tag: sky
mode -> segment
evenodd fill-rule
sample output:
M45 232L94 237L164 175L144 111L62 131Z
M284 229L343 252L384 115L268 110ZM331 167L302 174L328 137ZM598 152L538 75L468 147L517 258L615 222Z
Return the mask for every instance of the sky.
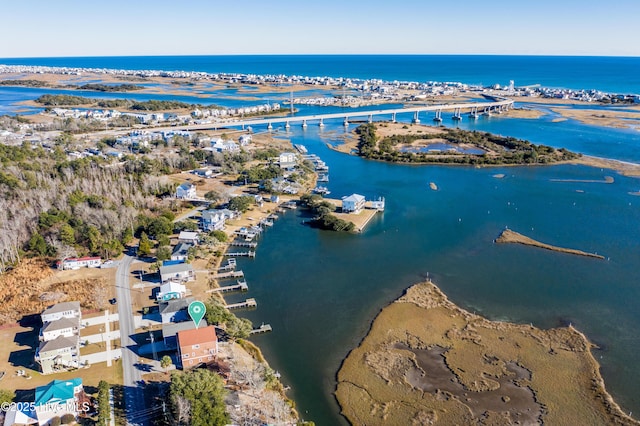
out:
M22 0L3 2L0 30L0 58L81 56L281 54L487 54L640 56L640 0L543 0L529 1L507 0L402 0L398 1L360 0L239 0L233 1L199 0L171 1L113 0L98 2L83 0Z

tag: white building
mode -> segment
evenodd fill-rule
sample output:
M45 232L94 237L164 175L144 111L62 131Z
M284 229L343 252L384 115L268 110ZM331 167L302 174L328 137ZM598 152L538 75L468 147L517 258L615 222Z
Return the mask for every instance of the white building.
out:
M160 289L156 297L158 301L166 301L174 299L180 299L184 297L186 293L186 286L180 283L172 281L168 281L160 286Z
M196 190L195 185L189 182L186 182L182 184L176 189L176 198L183 199L189 199L196 198Z
M364 196L357 194L353 194L349 196L342 199L342 211L345 213L359 213L365 206L366 201Z

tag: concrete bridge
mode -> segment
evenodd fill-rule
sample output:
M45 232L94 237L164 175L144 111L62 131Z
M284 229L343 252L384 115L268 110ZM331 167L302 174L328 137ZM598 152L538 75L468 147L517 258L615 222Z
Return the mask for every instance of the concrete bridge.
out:
M412 123L420 123L420 112L435 111L434 121L438 122L442 121L441 115L442 111L453 111L453 119L458 121L462 118L461 114L468 111L471 118L477 118L480 113L489 114L493 111L499 112L507 110L514 104L513 99L499 98L489 102L443 104L402 108L393 108L362 111L345 112L311 115L254 118L250 119L220 121L212 123L193 125L177 126L177 128L187 130L214 130L231 127L244 127L266 125L268 129L272 129L274 125L284 124L284 128L288 128L293 124L297 123L304 127L311 123L315 123L322 127L325 120L336 119L342 119L344 125L348 125L350 119L359 118L372 122L374 116L386 115L391 117L391 121L395 122L398 114L413 114Z

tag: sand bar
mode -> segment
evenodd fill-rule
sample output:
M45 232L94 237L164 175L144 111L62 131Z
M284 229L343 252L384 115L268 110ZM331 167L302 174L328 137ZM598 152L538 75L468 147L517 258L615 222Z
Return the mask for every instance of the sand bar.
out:
M505 229L495 241L497 243L514 243L532 246L549 250L559 252L601 259L604 259L604 256L579 250L554 246L540 242L508 229Z

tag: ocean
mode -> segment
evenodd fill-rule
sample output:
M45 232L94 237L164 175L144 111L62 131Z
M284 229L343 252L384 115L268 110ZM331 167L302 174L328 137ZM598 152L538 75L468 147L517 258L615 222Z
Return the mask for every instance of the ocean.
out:
M252 338L260 346L273 368L280 372L302 416L321 425L345 424L333 395L336 374L342 360L366 334L375 315L411 285L430 276L456 304L492 319L528 323L545 328L572 323L599 346L593 353L600 364L607 388L625 411L640 412L640 302L640 198L630 194L640 190L640 180L597 168L565 165L559 166L485 168L403 165L369 161L333 151L327 145L339 143L345 131L340 122L326 122L323 129L310 125L306 130L294 125L289 133L279 129L281 137L304 145L323 159L331 169L328 186L334 199L357 192L369 198L384 196L388 207L371 222L361 235L340 234L304 227L305 211L289 211L262 235L255 260L238 260L251 289L247 295L228 296L229 302L245 296L257 298L258 309L242 313L256 324L271 323L275 331ZM419 81L458 81L468 83L529 85L598 90L619 93L640 93L640 58L461 56L244 56L0 59L0 63L100 68L185 70L263 74L290 74ZM514 119L497 116L459 122L461 128L489 131L588 154L640 163L640 134L637 130L605 129L569 120L556 123L551 113L538 120ZM607 260L585 258L512 245L495 245L493 240L505 226L543 242L603 254ZM553 179L601 180L612 175L615 183L558 182ZM429 181L437 184L439 191L430 190ZM12 91L6 98L25 96ZM454 125L445 115L443 124Z

